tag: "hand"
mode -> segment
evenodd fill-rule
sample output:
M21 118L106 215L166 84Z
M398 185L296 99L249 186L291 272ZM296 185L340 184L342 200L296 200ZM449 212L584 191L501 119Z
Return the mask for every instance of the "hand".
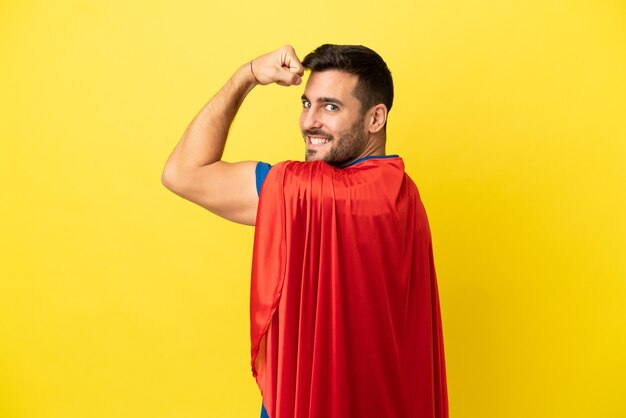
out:
M251 64L251 68L255 77L259 84L266 85L271 83L275 83L283 86L298 85L301 83L304 69L294 50L289 44L279 49L261 56L253 60Z

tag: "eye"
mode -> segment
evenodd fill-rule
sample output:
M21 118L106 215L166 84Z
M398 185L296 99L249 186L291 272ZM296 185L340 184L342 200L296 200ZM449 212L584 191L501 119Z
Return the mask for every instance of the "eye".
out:
M323 107L327 110L335 112L334 111L340 110L339 109L339 107L337 105L333 104L328 104Z
M307 109L311 107L311 102L307 100L304 100L302 101L303 107Z

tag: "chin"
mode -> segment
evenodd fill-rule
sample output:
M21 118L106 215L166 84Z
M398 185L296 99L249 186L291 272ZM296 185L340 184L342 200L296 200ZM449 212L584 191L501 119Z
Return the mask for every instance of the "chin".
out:
M324 160L324 156L319 154L316 150L315 151L314 149L312 153L310 150L307 150L306 154L305 152L305 161L307 162L311 162L315 161Z

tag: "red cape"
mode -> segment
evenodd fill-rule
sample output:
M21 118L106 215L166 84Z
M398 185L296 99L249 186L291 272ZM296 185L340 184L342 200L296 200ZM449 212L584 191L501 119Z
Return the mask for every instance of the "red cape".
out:
M251 285L251 342L252 370L270 418L448 418L447 392L440 310L429 225L417 188L405 172L402 158L369 158L345 169L335 168L323 162L282 162L270 169L261 191L256 224Z

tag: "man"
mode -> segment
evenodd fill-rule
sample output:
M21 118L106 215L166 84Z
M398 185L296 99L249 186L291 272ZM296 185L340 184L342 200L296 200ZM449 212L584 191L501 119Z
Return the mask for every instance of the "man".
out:
M361 46L322 45L301 62L289 45L245 63L195 117L167 161L161 180L171 191L229 220L256 226L251 287L251 369L263 396L262 415L274 418L381 418L448 417L448 408L441 319L430 232L426 215L413 181L405 173L401 157L385 153L387 117L393 101L393 82L386 64L376 52ZM300 125L306 148L306 162L287 161L273 165L253 161L230 163L221 161L228 130L241 103L256 84L300 85L305 68L311 70L302 99Z

